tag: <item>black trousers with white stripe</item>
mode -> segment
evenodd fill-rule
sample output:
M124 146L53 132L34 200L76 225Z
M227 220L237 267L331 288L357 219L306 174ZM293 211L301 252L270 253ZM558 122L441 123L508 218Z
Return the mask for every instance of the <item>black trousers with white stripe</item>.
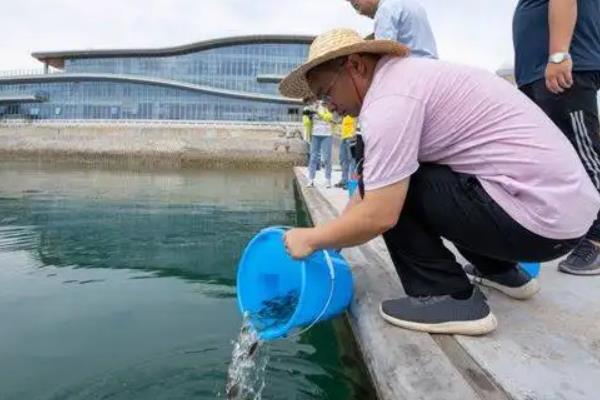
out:
M574 85L568 90L561 94L554 94L547 89L544 78L519 88L542 109L564 133L575 148L589 176L600 193L600 128L597 93L600 89L600 70L591 72L573 72ZM600 214L585 237L600 242Z

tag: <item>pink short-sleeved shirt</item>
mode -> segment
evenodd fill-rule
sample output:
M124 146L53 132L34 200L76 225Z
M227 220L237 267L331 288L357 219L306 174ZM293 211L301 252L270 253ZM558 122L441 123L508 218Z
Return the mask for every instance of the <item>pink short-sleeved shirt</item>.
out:
M542 236L555 239L567 239L583 236L596 218L600 205L600 196L587 175L572 145L541 109L509 83L487 71L430 59L385 57L378 63L373 81L366 96L361 112L360 119L365 145L364 180L366 190L372 190L396 183L408 177L418 169L420 163L434 163L448 166L455 171L476 176L489 195L513 218L527 229Z

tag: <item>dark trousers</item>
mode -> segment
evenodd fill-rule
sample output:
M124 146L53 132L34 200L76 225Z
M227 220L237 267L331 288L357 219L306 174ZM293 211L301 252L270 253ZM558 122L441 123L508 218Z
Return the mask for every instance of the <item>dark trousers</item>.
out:
M485 191L475 177L454 172L449 167L429 164L424 164L411 178L409 189L403 210L396 226L383 235L393 261L406 293L410 296L420 296L462 293L471 289L471 285L454 255L443 245L442 236L452 242L466 259L486 274L499 273L515 267L517 261L547 261L566 254L577 244L580 238L569 240L557 240L545 238L529 231L511 218Z
M561 94L553 94L546 87L544 78L532 83L519 88L542 109L562 131L575 148L589 176L600 193L600 126L598 112L597 93L600 89L600 71L595 72L573 72L574 85L568 90ZM585 237L600 242L600 214Z

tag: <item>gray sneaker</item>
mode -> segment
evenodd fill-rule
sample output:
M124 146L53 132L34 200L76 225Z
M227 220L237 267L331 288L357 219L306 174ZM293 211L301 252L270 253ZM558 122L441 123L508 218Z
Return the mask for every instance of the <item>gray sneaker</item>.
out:
M583 239L569 255L566 259L560 262L558 267L559 271L566 273L577 275L596 275L600 274L600 248L587 239Z
M523 300L529 299L539 292L540 288L539 282L536 278L532 278L518 263L515 268L500 274L484 275L474 266L469 264L464 267L465 272L472 283L496 289L497 290L514 299Z
M497 327L497 322L488 305L485 297L478 288L474 288L473 293L469 299L462 300L456 299L448 295L421 297L408 297L385 301L380 304L380 314L388 322L399 327L414 330L432 333L472 335L482 335L492 331Z

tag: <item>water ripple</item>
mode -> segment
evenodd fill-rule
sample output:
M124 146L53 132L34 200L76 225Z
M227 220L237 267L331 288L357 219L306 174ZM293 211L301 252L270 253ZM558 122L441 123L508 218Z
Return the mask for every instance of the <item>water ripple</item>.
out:
M35 230L35 226L27 226L9 225L7 226L0 226L0 251L8 251L31 250L37 247L39 243L39 235Z

